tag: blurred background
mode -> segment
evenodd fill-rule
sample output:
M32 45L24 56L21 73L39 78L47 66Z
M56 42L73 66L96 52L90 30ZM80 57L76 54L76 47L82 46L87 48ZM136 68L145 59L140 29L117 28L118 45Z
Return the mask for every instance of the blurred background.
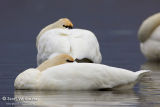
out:
M16 76L25 69L37 66L36 59L37 52L35 44L37 35L43 27L56 21L60 18L69 18L73 23L75 28L79 28L86 29L90 30L95 33L99 42L101 51L103 58L103 64L124 68L136 71L140 69L141 65L145 63L146 61L144 57L141 53L139 47L139 42L137 38L137 32L139 27L143 20L155 13L160 11L160 0L0 0L0 64L0 69L1 67L0 76L0 84L2 85L0 89L0 95L9 95L13 96L14 88L13 84Z

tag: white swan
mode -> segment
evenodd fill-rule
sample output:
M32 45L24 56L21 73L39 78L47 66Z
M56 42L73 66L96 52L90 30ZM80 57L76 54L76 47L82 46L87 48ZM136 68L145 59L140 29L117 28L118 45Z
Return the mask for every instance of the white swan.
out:
M64 18L66 19L61 19L54 23L44 28L40 33L37 38L37 47L38 51L37 58L37 63L38 65L42 63L42 62L55 56L59 54L64 53L68 54L78 61L79 62L88 62L86 61L97 63L101 63L102 58L101 55L99 47L99 44L96 37L91 31L80 29L68 29L66 28L70 28L73 26L69 19L68 19Z
M88 63L68 63L66 64L62 64L57 66L51 67L48 68L42 71L42 72L37 69L33 69L33 68L27 70L21 73L16 77L14 85L16 89L28 89L47 90L94 90L110 88L119 88L122 86L130 84L132 86L142 75L149 71L145 70L139 71L138 72L134 72L127 70L123 69L100 64ZM66 58L64 57L63 56L65 62L67 62ZM55 58L51 59L54 60L54 59Z
M156 13L158 14L155 14L151 16L144 21L140 27L139 31L138 32L138 37L141 43L140 42L140 47L142 52L147 59L150 60L160 60L160 13Z

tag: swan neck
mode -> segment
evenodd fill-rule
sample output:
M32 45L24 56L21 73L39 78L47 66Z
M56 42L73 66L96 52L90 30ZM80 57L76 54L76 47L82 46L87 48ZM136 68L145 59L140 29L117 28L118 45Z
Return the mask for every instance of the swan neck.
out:
M47 31L55 28L58 28L58 22L54 22L56 23L53 23L47 26L41 30L37 37L36 44L36 46L38 46L38 42L40 38L42 35L43 34Z
M156 13L158 14L155 14L152 16L146 19L141 25L138 32L138 38L141 42L145 42L152 34L155 29L160 25L160 13Z

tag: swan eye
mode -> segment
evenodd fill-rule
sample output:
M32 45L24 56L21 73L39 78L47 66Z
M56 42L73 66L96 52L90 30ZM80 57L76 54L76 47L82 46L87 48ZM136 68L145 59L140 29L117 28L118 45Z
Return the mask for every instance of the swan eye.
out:
M72 29L72 26L63 25L63 27L70 29Z
M66 62L74 62L74 61L67 59Z

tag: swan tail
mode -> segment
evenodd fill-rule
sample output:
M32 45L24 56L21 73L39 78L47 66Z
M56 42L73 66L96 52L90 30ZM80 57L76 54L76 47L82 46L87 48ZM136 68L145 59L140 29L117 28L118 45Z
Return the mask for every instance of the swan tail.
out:
M136 73L138 76L137 80L139 80L145 75L151 72L150 70L139 70L141 71L137 71Z

